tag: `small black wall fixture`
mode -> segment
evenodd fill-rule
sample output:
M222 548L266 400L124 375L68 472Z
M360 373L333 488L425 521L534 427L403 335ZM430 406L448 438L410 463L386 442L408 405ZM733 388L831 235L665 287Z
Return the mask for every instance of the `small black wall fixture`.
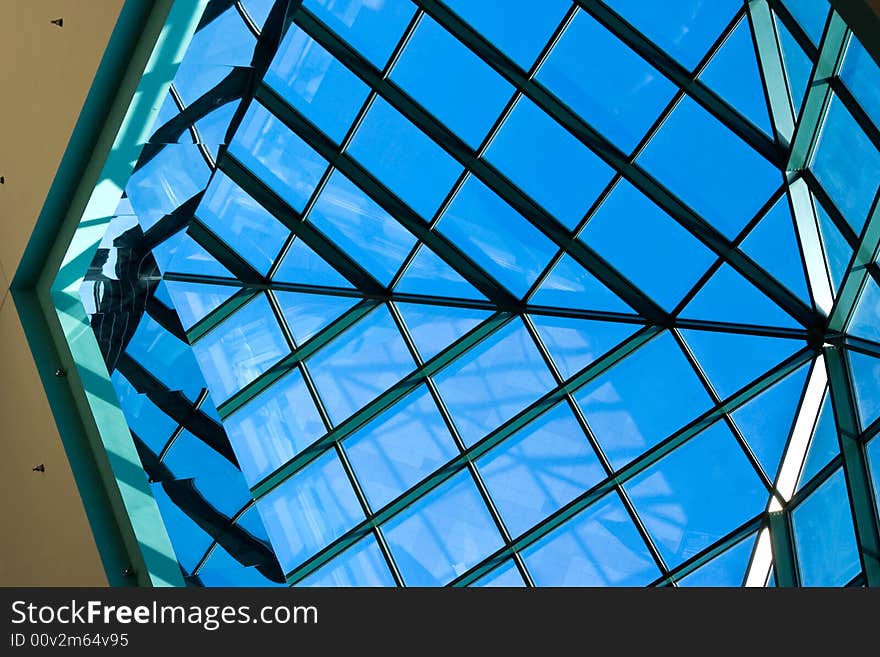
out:
M51 23L58 26L59 28L63 27L63 18L59 18L59 19L52 20Z

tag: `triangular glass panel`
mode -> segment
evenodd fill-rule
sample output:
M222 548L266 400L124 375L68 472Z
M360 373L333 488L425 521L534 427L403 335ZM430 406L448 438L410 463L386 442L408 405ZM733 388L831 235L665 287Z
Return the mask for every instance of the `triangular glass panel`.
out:
M866 286L860 296L852 319L847 329L848 334L867 340L880 342L880 287L872 277L868 277Z
M428 361L449 345L462 337L490 315L489 311L480 309L397 302L397 306L423 360Z
M153 297L157 300L161 302L166 306L170 308L174 308L175 304L167 287L167 283L163 280L158 283L158 284L153 291Z
M859 414L863 428L869 426L880 414L880 388L877 384L880 379L880 359L850 350L848 353L854 388Z
M338 296L280 291L274 291L280 306L297 345L301 345L352 307L360 300L359 298Z
M337 271L314 251L302 239L295 239L285 255L273 279L277 282L334 287L351 288L351 284Z
M175 273L216 276L227 278L235 277L205 249L199 244L185 230L177 233L154 248L152 253L162 274Z
M632 309L589 272L566 254L557 264L530 300L530 304L571 308L575 308L627 313L633 313Z
M422 245L401 279L395 287L395 292L406 293L474 299L485 299L482 295L456 271L426 246Z
M851 247L820 203L816 202L815 204L825 254L835 291L839 289L849 265L853 251Z
M677 586L684 587L738 587L742 586L748 567L756 536L753 534L730 548L679 581Z
M799 488L813 477L839 453L839 444L837 431L834 419L833 408L830 398L826 393L814 431L810 441L804 465L799 482Z
M682 318L770 326L801 327L792 318L729 265L725 264L709 280L681 313Z
M765 472L772 482L775 478L803 391L810 364L805 364L796 371L775 384L734 412L732 416Z
M741 245L742 251L809 305L811 300L800 255L800 249L787 197L782 197L769 211L756 227L750 232Z
M748 21L744 17L706 66L699 79L709 86L767 134L772 134L772 128Z
M679 331L691 349L698 362L720 397L725 399L747 384L803 347L806 343L799 340L714 331L705 331L684 329Z
M173 281L164 281L173 302L173 306L185 330L189 329L241 289L235 286L217 285L190 282Z
M795 115L799 114L804 99L811 74L812 64L809 58L784 24L776 18L776 24L791 95L795 110Z
M567 379L601 356L641 327L638 325L623 323L537 315L530 316L563 378Z

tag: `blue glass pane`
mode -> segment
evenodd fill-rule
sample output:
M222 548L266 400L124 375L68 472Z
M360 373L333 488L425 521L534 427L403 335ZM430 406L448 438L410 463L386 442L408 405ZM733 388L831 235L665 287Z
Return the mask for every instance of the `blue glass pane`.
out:
M363 513L348 479L334 451L330 450L257 501L257 505L282 569L288 572L336 539L363 519Z
M478 299L485 298L477 290L438 256L426 246L422 246L395 288L397 292L417 294L438 295L470 299Z
M775 21L780 43L791 95L794 103L795 114L798 114L804 99L812 70L812 63L810 59L790 32L777 17Z
M714 331L679 330L696 358L701 368L721 398L726 399L743 387L806 345L805 341Z
M529 99L522 97L486 151L486 158L566 226L571 229L578 223L612 177L608 166Z
M260 28L262 28L274 3L274 0L244 0L243 3L245 9L253 22Z
M660 208L626 181L621 181L603 203L580 234L580 238L642 290L667 309L672 310L716 259L715 255Z
M287 585L282 582L274 582L269 579L254 566L244 566L221 547L217 545L199 570L197 576L202 585L208 587L267 587L271 586L278 587Z
M514 89L509 83L426 14L422 17L417 28L391 72L391 79L398 84L416 100L475 149L482 141L510 98Z
M632 313L632 309L590 273L566 254L554 268L531 299L531 303L538 305L610 311L611 312Z
M529 69L561 20L569 6L567 0L543 0L539 3L529 0L481 0L477 2L470 0L448 0L444 3L448 6L523 68Z
M302 30L292 27L288 32L264 78L265 82L277 90L295 108L338 143L342 140L369 93L368 87Z
M486 575L475 581L471 586L474 587L524 587L525 584L514 561L511 559L502 564Z
M626 152L631 152L673 96L676 87L584 11L579 10L540 69L536 78L605 136ZM589 76L584 74L584 62L601 62L601 65L591 67Z
M612 493L556 529L522 553L527 567L537 586L643 586L658 578L660 572L619 498Z
M203 118L197 121L195 126L198 131L200 143L207 145L214 156L216 156L217 146L228 143L226 137L229 126L240 103L232 101L222 105L208 114Z
M471 445L509 418L522 410L554 387L554 381L525 327L518 321L514 321L481 343L435 376L435 380L465 444Z
M542 340L554 361L563 379L568 379L636 331L640 325L548 316L532 315L531 318Z
M279 252L290 231L221 172L217 172L211 182L196 213L202 222L263 274L267 273Z
M345 440L344 446L356 475L374 511L380 509L432 472L458 454L458 450L427 388L421 385L416 391Z
M796 321L729 265L725 263L701 289L681 313L681 317L722 322L729 322L764 326L801 327Z
M230 153L243 162L251 171L272 188L297 211L302 211L327 166L327 162L267 110L257 103L252 103L244 117L230 147Z
M525 294L558 250L552 242L474 176L469 176L443 215L438 226L440 232L444 234L488 272L519 298Z
M192 482L192 486L196 493L202 496L211 506L224 515L231 518L253 500L251 494L240 473L229 462L224 460L227 465L227 472L218 474L210 473L205 476L197 476ZM201 458L209 451L204 444L189 433L185 438L179 447L177 440L169 452L180 449L180 453L175 456L180 461L189 456L196 459Z
M678 581L678 585L682 587L739 587L743 584L755 542L755 535L751 535L712 560L689 575Z
M767 134L773 134L767 103L765 99L762 80L758 66L749 23L747 18L743 18L713 57L698 78L706 84Z
M185 330L189 329L238 291L238 286L212 285L174 281L164 281L173 302L173 306Z
M131 431L146 444L149 449L158 455L164 447L173 432L178 427L178 423L172 419L153 403L146 394L139 394L129 381L116 369L111 376L111 381L123 412L126 423Z
M397 307L401 314L423 361L428 361L449 345L463 336L492 314L486 310L448 306L438 306L397 302Z
M672 567L690 558L763 510L767 506L768 492L724 422L717 423L624 485L636 510L667 564Z
M858 301L855 312L848 328L848 333L864 339L880 342L880 288L873 278L869 277Z
M274 281L323 286L350 288L351 284L329 264L312 250L302 239L295 239L285 255L273 277Z
M415 10L414 6L406 0L384 0L377 2L373 0L306 0L305 6L364 55L375 65L380 68L384 67L395 46L402 35Z
M350 154L362 164L392 191L424 218L428 220L432 217L462 171L462 167L434 142L383 99L378 97L371 106L347 149Z
M211 393L219 404L263 373L290 351L266 297L261 294L240 309L193 345L193 349Z
M880 388L876 385L880 378L880 360L854 351L849 351L848 353L857 404L863 428L869 426L880 414Z
M780 461L791 430L795 415L803 393L807 375L809 371L809 365L805 365L757 396L733 413L732 417L770 480L775 480Z
M384 284L389 283L399 269L416 241L413 235L338 171L333 172L307 218L312 222L363 267Z
M835 291L839 288L848 269L853 250L820 203L814 203L817 213L819 225L825 256Z
M337 423L389 388L414 369L415 364L387 308L382 305L311 357L306 363L333 423Z
M880 126L880 69L877 64L854 35L850 40L843 66L840 75L859 103L872 119L875 125Z
M205 552L213 542L213 538L208 534L174 503L165 490L163 483L155 483L150 485L150 491L159 509L165 527L171 540L175 555L181 566L186 572L190 572L201 559Z
M830 398L827 394L822 404L819 416L811 438L806 458L800 478L799 486L805 484L836 456L840 453L839 440L834 417L833 409Z
M126 353L137 361L172 391L182 391L190 400L195 400L203 387L203 383L198 364L189 345L170 333L147 313L144 313L126 348Z
M636 161L731 240L757 212L781 183L781 173L693 100L685 98L676 108Z
M663 334L642 347L575 395L593 432L614 468L618 469L709 408L711 401L671 334Z
M816 177L856 233L861 231L877 191L880 178L880 153L843 105L839 99L833 97L824 123L811 167Z
M783 4L805 32L814 45L819 45L829 11L830 6L828 0L783 0Z
M368 535L297 584L301 587L390 587L395 586L395 582L376 540L372 535Z
M608 5L688 68L693 69L699 62L742 5L738 0L680 0L671 3L649 2L642 0L609 0Z
M225 428L243 473L248 482L252 486L292 458L325 433L325 427L300 373L294 370L224 421Z
M880 509L880 439L874 438L867 444L866 451L873 482L873 487L875 495L875 504L877 509Z
M358 298L290 292L276 291L275 293L282 311L297 345L301 345L342 315L358 302Z
M175 273L192 274L233 278L232 274L186 232L180 231L154 248L152 252L159 268L162 273Z
M843 586L859 573L861 569L846 485L842 469L840 469L792 511L792 526L801 582L802 586Z
M606 473L567 404L562 402L534 422L507 439L479 460L477 464L486 486L498 509L511 536L516 537L603 479Z
M467 471L462 471L387 522L382 529L402 576L408 586L441 586L452 580L502 546L502 539L473 481Z

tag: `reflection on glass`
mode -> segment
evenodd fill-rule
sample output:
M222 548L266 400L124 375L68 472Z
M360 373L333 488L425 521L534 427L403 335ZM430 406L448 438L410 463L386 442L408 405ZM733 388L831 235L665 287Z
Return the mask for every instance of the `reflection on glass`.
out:
M383 587L396 586L393 577L373 535L367 535L345 551L301 581L296 585L302 587Z
M863 108L870 116L876 126L880 127L880 68L854 35L850 39L845 58L840 74L841 77Z
M469 308L397 302L396 306L400 312L423 361L427 362L448 346L474 328L491 314L489 311Z
M511 558L470 585L473 587L524 587L525 584L514 561Z

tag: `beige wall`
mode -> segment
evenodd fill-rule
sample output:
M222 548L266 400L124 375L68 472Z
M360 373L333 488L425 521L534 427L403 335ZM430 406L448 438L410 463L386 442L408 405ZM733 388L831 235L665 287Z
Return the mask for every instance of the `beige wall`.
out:
M0 586L40 585L105 586L107 582L73 477L8 288L46 197L123 2L119 0L0 0L0 165L0 173L7 182L0 187L0 407L0 480L3 489L0 498ZM32 472L32 467L44 462L46 473ZM58 18L65 20L62 29L49 22Z

